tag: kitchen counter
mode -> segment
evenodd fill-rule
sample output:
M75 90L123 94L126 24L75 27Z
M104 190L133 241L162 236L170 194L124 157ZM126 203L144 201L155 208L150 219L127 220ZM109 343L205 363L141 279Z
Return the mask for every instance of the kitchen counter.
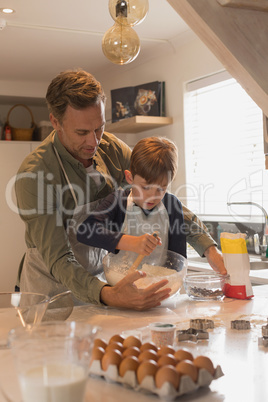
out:
M183 341L174 343L175 348L188 348L195 356L203 354L211 358L215 366L219 364L224 372L224 376L212 382L210 386L178 398L178 401L214 402L225 401L262 402L268 399L268 347L258 346L258 339L261 335L261 327L267 323L268 311L268 285L253 286L254 296L253 300L239 300L226 298L221 301L204 302L190 300L186 294L177 295L166 301L159 307L146 312L138 312L90 305L75 307L68 320L81 321L100 326L102 330L98 336L108 340L112 335L127 330L138 329L142 332L143 342L151 339L148 326L150 322L161 321L175 323L178 329L188 329L190 318L208 318L214 321L214 329L209 329L209 339L195 342ZM108 402L154 402L161 400L157 396L143 394L113 383L109 383L102 379L89 377L87 386L85 402L99 401ZM13 362L10 349L0 350L0 381L7 398L0 394L0 402L21 402L20 395ZM245 319L251 322L251 330L239 330L231 329L231 321L237 319Z

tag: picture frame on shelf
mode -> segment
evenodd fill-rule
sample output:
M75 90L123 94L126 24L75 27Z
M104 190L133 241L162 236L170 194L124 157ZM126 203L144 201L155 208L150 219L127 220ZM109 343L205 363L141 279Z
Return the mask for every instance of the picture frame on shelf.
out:
M165 82L157 81L146 83L141 85L125 87L111 90L112 118L112 123L138 115L145 116L165 116Z

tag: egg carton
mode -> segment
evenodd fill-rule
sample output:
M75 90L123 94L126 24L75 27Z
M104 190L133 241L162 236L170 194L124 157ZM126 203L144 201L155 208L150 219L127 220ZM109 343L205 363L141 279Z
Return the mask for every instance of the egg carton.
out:
M181 377L179 389L177 390L168 382L164 383L160 389L156 387L153 376L146 376L140 384L138 383L135 371L127 371L123 377L119 376L117 365L109 365L107 371L102 370L100 360L96 360L91 363L89 374L92 376L103 377L108 382L118 383L122 385L137 391L155 394L167 400L173 400L182 395L197 391L200 387L209 386L213 380L216 380L224 375L220 366L218 365L215 369L214 377L205 369L199 369L198 378L196 384L189 376L185 375Z

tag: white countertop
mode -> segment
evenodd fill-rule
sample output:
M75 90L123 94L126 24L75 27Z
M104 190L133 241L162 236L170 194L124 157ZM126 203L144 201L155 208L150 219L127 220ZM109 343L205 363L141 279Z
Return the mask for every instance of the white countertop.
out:
M141 330L144 342L150 339L148 324L157 321L176 323L179 329L188 329L190 318L208 318L213 320L215 328L209 330L209 339L196 342L175 342L175 348L188 348L195 356L203 354L211 358L215 366L219 364L224 372L224 376L212 382L209 388L200 389L192 394L179 397L179 401L213 402L225 401L262 402L268 399L268 347L258 346L258 339L261 335L261 326L267 324L268 310L268 285L254 287L254 298L250 300L225 299L221 301L204 302L191 300L184 294L175 296L160 307L146 312L138 312L91 306L76 307L68 320L83 321L100 326L102 330L98 337L108 340L111 336L124 330L135 329ZM153 395L146 395L103 380L89 377L88 381L85 402L101 401L108 402L139 402L150 402L161 400ZM0 379L1 385L9 400L0 395L0 402L21 402L20 395L13 362L10 349L0 350ZM251 321L251 330L231 330L231 321L237 319L245 319Z

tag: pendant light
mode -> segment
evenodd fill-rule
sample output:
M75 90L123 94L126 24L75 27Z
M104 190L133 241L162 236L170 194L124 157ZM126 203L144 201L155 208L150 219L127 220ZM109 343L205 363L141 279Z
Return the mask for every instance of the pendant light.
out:
M140 41L138 35L132 27L143 21L147 14L149 6L148 5L148 0L109 0L109 10L112 17L115 21L115 23L104 35L102 41L102 49L105 56L112 62L119 65L127 64L136 59L140 51Z
M140 51L140 41L138 36L136 32L131 27L120 24L116 22L105 34L102 40L102 49L105 56L112 62L120 65L127 64L133 61L138 55Z
M124 25L128 25L133 26L137 25L142 22L145 18L148 12L149 8L149 4L148 0L109 0L109 11L111 16L117 23L120 18L120 23Z

